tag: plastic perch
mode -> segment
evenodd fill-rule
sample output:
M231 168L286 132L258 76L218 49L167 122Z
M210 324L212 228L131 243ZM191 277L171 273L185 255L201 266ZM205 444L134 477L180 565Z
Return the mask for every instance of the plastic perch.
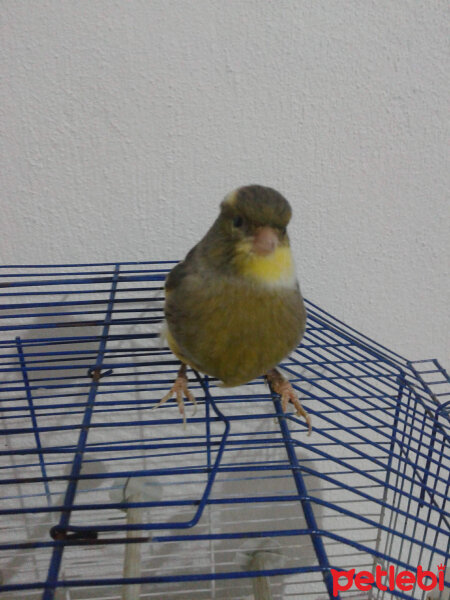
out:
M276 541L270 538L264 540L258 539L250 539L245 542L237 553L236 560L241 569L248 571L263 571L266 569L273 569L280 568L283 564L284 558L281 547ZM268 576L262 575L257 577L252 577L252 583L254 600L272 600L272 595Z
M156 482L154 478L150 479L145 477L130 477L125 479L115 480L114 487L110 494L111 498L114 502L134 503L155 501L159 501L162 496L162 487ZM129 578L140 577L141 573L141 542L125 543L125 549L123 573L124 578ZM127 520L127 525L137 525L142 524L146 516L145 514L147 509L144 507L133 507L129 508L124 508ZM141 583L134 584L124 584L122 590L122 600L139 600L141 591ZM137 529L127 531L127 539L129 540L148 534Z

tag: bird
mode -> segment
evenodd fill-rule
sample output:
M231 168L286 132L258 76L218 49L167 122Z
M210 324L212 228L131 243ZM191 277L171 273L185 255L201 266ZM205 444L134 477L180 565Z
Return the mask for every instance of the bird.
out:
M231 387L242 385L262 375L274 392L280 396L283 413L287 412L289 403L293 404L297 414L306 420L309 435L312 429L310 417L303 407L294 388L276 366L299 344L305 332L306 310L296 275L287 229L292 213L291 206L281 193L270 187L258 185L246 185L227 194L221 203L219 215L205 235L169 273L165 281L165 335L169 348L182 363L171 389L153 408L158 408L174 396L185 426L186 424L184 397L196 405L196 399L188 387L187 366L221 381L224 386Z

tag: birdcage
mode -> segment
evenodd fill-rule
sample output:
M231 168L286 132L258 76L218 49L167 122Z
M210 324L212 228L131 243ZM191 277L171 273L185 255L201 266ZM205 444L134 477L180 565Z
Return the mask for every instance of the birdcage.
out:
M164 278L174 263L142 262L114 264L1 267L0 272L0 393L1 411L0 562L2 599L80 600L92 599L237 600L356 598L448 598L449 578L441 591L449 556L449 377L436 360L410 362L372 341L308 301L308 327L301 345L281 364L283 370L297 390L314 423L309 438L305 422L293 413L283 414L279 399L261 379L231 390L191 370L188 378L198 406L186 405L187 423L184 428L175 401L152 410L170 387L180 365L160 339ZM416 576L416 583L406 587L401 572Z

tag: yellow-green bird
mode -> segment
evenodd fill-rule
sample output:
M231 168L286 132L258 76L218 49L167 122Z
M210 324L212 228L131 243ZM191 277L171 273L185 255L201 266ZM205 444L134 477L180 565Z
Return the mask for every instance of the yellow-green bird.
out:
M281 397L282 407L285 413L290 401L305 419L311 433L311 421L292 386L275 367L298 345L305 331L306 311L295 273L287 230L292 212L288 201L274 189L257 185L249 185L233 191L222 201L218 218L200 242L190 250L185 259L171 270L165 282L165 315L167 326L166 334L169 347L182 363L174 384L157 406L175 396L182 416L185 421L183 396L195 403L195 399L188 387L186 365L220 380L227 386L237 386L263 375Z

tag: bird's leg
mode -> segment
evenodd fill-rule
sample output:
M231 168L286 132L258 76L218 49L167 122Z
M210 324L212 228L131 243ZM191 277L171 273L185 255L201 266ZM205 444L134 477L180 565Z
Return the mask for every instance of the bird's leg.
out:
M197 405L196 399L188 387L188 379L186 374L187 368L186 364L182 362L176 378L170 390L153 408L157 408L165 403L174 395L181 415L182 415L184 428L186 425L186 419L183 396L184 396L195 405L194 415Z
M312 430L312 425L310 416L303 407L298 397L298 395L288 380L276 369L271 369L265 376L267 381L271 386L274 392L280 395L281 399L282 410L284 413L287 411L289 402L291 402L297 410L296 414L304 418L308 426L308 435L310 435Z

